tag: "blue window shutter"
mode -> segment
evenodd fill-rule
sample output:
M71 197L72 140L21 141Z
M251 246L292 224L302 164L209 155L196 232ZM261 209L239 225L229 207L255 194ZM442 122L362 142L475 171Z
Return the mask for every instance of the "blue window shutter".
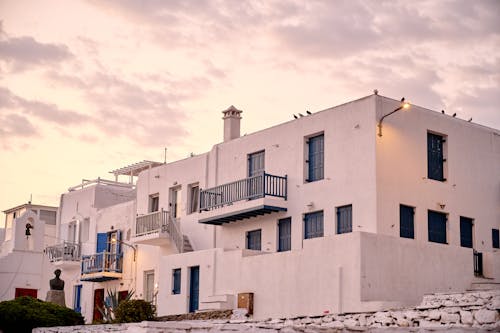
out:
M75 285L74 290L74 311L81 313L81 295L82 285Z
M324 134L313 137L311 137L308 141L308 181L312 182L313 181L320 180L324 178Z
M118 254L122 253L122 242L121 244L122 238L122 234L121 230L117 230L117 242L116 253Z
M280 219L278 223L278 251L280 252L287 251L291 250L291 218L289 217L290 218Z
M173 283L172 294L180 294L181 290L181 269L179 268L173 270L172 279L173 277Z
M323 211L305 214L304 219L304 239L308 239L312 238L321 237L323 236Z
M107 247L107 233L98 233L97 236L97 240L96 253L100 253L106 251Z
M443 157L443 141L444 141L442 136L430 133L427 133L427 139L428 163L428 178L431 179L442 181L444 180L443 165L444 160Z
M492 247L495 248L500 248L500 236L499 229L492 229Z
M247 232L247 244L246 248L248 249L255 250L261 250L261 229L257 230Z
M260 173L265 171L265 151L261 151L259 152L253 153L248 155L248 177L251 177L259 174Z
M473 247L473 240L472 236L473 232L473 220L469 218L464 217L460 217L460 243L462 247L466 247L471 248Z
M400 206L400 237L407 238L414 238L414 208L409 206L401 205Z
M428 211L428 237L429 241L434 242L446 244L446 214L432 211Z
M337 210L337 234L347 233L352 232L352 205L345 205L347 206L338 207Z

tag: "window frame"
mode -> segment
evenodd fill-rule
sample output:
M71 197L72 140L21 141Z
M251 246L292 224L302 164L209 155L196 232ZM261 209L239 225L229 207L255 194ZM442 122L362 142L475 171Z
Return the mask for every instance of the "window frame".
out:
M399 216L400 220L399 224L400 230L399 234L400 238L413 239L415 239L415 207L407 205L401 204L399 206ZM411 221L405 221L404 222L403 217L407 216L411 217ZM407 215L404 214L409 213L410 212L402 212L405 210L411 210L411 214ZM411 228L403 224L406 222L409 224L411 224ZM405 233L405 231L407 232L409 233Z
M254 229L256 230L251 230L246 232L245 248L249 250L263 251L262 250L262 229ZM258 235L258 238L253 239L253 237L257 237Z
M325 149L324 145L325 141L324 131L316 134L309 136L305 138L305 182L309 183L322 180L324 179L325 163ZM314 143L321 138L321 142L320 146L318 150L313 151ZM318 173L314 171L319 170Z
M181 294L181 290L182 286L181 284L182 272L181 268L174 268L176 269L172 269L172 287L171 294L173 295L177 295Z
M200 186L198 182L197 183L193 183L189 185L188 186L188 207L187 214L191 214L196 213L199 211L199 206ZM193 193L195 188L196 190L197 188L195 196ZM193 206L193 202L197 203L195 204L197 205Z
M430 210L428 210L428 224L427 222L428 230L428 241L431 242L441 244L448 244L448 215L447 213ZM439 230L436 231L435 228L431 231L431 217L432 215L436 216L440 216L444 218L444 241L441 241L441 239L437 238Z
M500 233L499 229L493 228L492 229L492 248L496 248L499 249L500 247Z
M278 234L277 237L277 252L284 252L289 251L291 250L292 230L292 219L291 217L287 217L278 220L277 227ZM283 237L281 233L282 227L285 223L289 224L289 232L288 237Z
M353 229L353 209L352 204L347 204L349 205L345 205L336 207L336 234L352 233ZM344 212L344 208L346 212L350 212L349 216L349 220L348 222L349 224L348 228L342 228L344 227L340 222L341 214Z
M312 212L304 214L303 221L303 238L304 240L313 238L324 237L324 213L323 209L318 211ZM321 226L320 230L311 231L312 223L316 223L315 228L318 229L319 224ZM315 220L311 220L314 218ZM311 225L308 224L311 223Z
M154 301L155 285L155 271L153 270L145 270L143 274L143 278L144 300L148 302L152 302ZM152 279L151 291L148 287L148 281L147 277L152 275ZM149 299L149 296L151 296L151 299Z
M460 245L461 247L472 248L474 247L474 219L468 217L460 216L459 220L460 236ZM464 227L466 223L470 223L470 242L469 244L468 239L465 239L464 231L463 227Z
M153 213L159 211L159 193L154 193L156 194L150 194L148 198L148 213Z
M181 208L182 202L181 198L182 192L182 188L179 184L178 186L171 187L169 190L169 209L171 217L175 219L179 218L181 214Z
M447 151L447 143L448 137L443 134L430 131L427 131L427 178L433 180L444 182L446 181L446 167L445 163L447 160L445 156ZM439 140L437 142L432 140Z

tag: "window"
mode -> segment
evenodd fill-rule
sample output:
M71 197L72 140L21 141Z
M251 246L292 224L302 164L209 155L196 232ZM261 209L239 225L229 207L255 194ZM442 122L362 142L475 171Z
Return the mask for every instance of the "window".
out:
M492 229L492 247L495 248L500 248L500 242L499 237L500 239L499 233L499 229Z
M257 230L247 232L246 239L246 248L252 250L261 250L261 229Z
M347 205L345 206L337 207L337 234L347 233L352 232L352 205Z
M81 284L79 285L75 285L73 291L73 310L79 313L81 312L81 296L82 286Z
M447 215L444 213L436 212L432 211L428 211L428 238L430 242L434 242L446 244L447 243L446 234L446 229Z
M181 207L180 203L181 195L181 190L180 186L175 188L171 188L170 191L170 204L169 202L170 208L171 217L176 218L180 216L180 211Z
M248 177L252 177L264 172L265 170L265 151L258 151L260 152L253 153L248 155Z
M414 208L409 206L404 205L400 205L400 237L413 239L414 237Z
M288 251L291 250L291 218L289 217L284 219L280 219L278 222L278 252Z
M150 271L145 271L144 274L144 300L148 302L153 302L154 298L154 271L152 270Z
M181 269L179 268L175 269L173 269L172 274L172 294L176 295L181 293Z
M440 181L445 181L444 174L444 170L443 163L445 162L443 150L445 141L446 141L444 137L440 135L431 133L427 133L427 140L428 174L428 178Z
M460 219L460 245L463 247L472 248L473 246L473 219L461 216Z
M73 221L68 224L68 234L67 238L68 242L75 243L77 242L77 234L76 229L77 231L77 226L76 221Z
M191 214L197 212L199 208L199 197L200 193L199 190L199 186L196 182L196 184L193 184L189 185L189 196L188 201L189 199L189 205L188 214Z
M309 239L323 236L323 211L317 211L319 212L309 213L305 214L304 219L304 239Z
M154 194L149 196L149 205L148 212L157 212L159 209L159 194Z
M40 220L42 220L47 224L52 225L56 225L56 211L40 210Z
M323 179L324 177L324 135L322 134L317 136L311 137L307 140L308 155L308 159L305 161L308 165L308 173L306 181L311 182Z

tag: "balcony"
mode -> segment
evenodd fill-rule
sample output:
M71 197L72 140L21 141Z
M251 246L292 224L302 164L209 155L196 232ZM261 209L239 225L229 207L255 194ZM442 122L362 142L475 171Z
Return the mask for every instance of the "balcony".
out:
M183 236L181 232L180 227L177 222L173 219L168 211L162 211L153 212L145 215L141 215L136 217L135 233L132 237L131 241L137 244L158 245L156 246L170 245L174 245L180 253L189 251L191 246L187 237Z
M55 264L54 265L64 269L69 268L76 267L80 265L80 244L76 243L68 242L62 242L64 243L46 247L45 251L51 263Z
M219 225L244 219L281 211L286 211L285 201L287 200L287 176L277 176L265 173L261 174L200 191L200 223Z
M83 281L100 282L112 280L121 279L122 277L123 257L123 253L115 253L103 252L95 254L82 256L81 265L81 276L80 280Z

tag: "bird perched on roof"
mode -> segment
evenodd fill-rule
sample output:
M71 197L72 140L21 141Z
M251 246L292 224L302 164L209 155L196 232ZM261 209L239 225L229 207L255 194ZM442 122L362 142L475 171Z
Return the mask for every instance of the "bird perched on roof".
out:
M301 117L304 117L304 115L300 113L297 114Z
M404 102L405 101L405 97L402 97L401 102Z
M472 118L471 118L467 121L470 122L472 121Z
M306 110L306 113L309 115L313 114L309 111L307 110Z
M455 112L452 116L452 117L456 117L457 114Z
M293 116L295 119L299 119L298 118L294 113Z
M378 95L378 90L376 89L374 89L373 92L375 95Z
M442 112L440 113L445 114L445 111L443 110L440 111Z

